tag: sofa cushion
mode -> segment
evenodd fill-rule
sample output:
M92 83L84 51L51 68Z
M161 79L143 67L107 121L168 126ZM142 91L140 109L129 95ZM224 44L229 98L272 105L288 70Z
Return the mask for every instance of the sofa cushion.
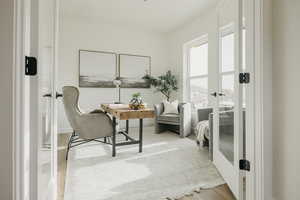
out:
M178 123L179 125L180 119L179 114L163 114L159 116L158 116L157 120L160 122L167 122Z

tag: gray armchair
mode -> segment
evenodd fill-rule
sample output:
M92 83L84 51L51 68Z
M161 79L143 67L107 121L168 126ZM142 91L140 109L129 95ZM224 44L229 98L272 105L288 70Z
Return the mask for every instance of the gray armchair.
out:
M66 86L62 88L63 94L63 101L66 115L71 126L73 130L73 132L68 144L66 159L68 159L68 155L70 148L89 142L94 141L100 142L108 144L107 142L107 138L113 135L113 126L111 118L106 114L100 110L94 111L90 113L82 113L79 108L78 103L79 96L79 92L77 88L72 86ZM98 140L104 137L104 141Z
M189 103L182 103L178 105L178 108L179 114L163 114L164 110L164 105L165 104L162 103L154 105L155 115L155 129L156 133L160 133L166 130L170 130L176 132L177 134L178 132L181 137L185 137L191 134L191 122L192 118L191 109L191 104Z

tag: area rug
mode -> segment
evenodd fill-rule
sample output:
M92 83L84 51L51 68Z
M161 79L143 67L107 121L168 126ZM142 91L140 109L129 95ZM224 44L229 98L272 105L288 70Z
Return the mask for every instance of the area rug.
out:
M70 152L67 169L65 193L65 200L159 200L183 195L192 191L200 187L205 188L215 187L224 183L224 181L208 158L208 153L207 149L199 149L194 140L187 138L181 138L176 134L169 132L158 134L154 134L154 128L144 128L144 144L143 153L138 153L138 145L118 147L116 157L111 157L111 146L97 143L92 143L73 148ZM138 133L138 129L132 129L133 133L132 136L137 137ZM124 140L124 137L119 136L118 140Z

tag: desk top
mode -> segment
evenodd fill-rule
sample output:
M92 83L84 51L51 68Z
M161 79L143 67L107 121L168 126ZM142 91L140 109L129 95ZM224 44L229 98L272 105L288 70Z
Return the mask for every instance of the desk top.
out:
M150 118L154 118L154 110L149 108L137 110L133 110L129 108L129 105L125 104L101 104L101 108L108 113L112 115L120 120L139 119Z

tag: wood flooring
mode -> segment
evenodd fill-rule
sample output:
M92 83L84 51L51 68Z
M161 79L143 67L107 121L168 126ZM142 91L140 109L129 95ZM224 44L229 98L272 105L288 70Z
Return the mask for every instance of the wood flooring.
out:
M67 167L66 154L66 149L69 137L72 135L70 134L59 134L58 137L58 189L57 187L58 195L58 200L64 200L65 181Z
M59 146L58 153L58 200L64 200L65 180L66 175L67 163L65 158L66 154L66 148L68 140L70 136L70 134L59 134L58 141L58 148ZM194 192L190 195L188 195L176 200L235 200L235 199L232 193L227 185L225 184L226 185L222 185L215 188L202 190L200 191Z

